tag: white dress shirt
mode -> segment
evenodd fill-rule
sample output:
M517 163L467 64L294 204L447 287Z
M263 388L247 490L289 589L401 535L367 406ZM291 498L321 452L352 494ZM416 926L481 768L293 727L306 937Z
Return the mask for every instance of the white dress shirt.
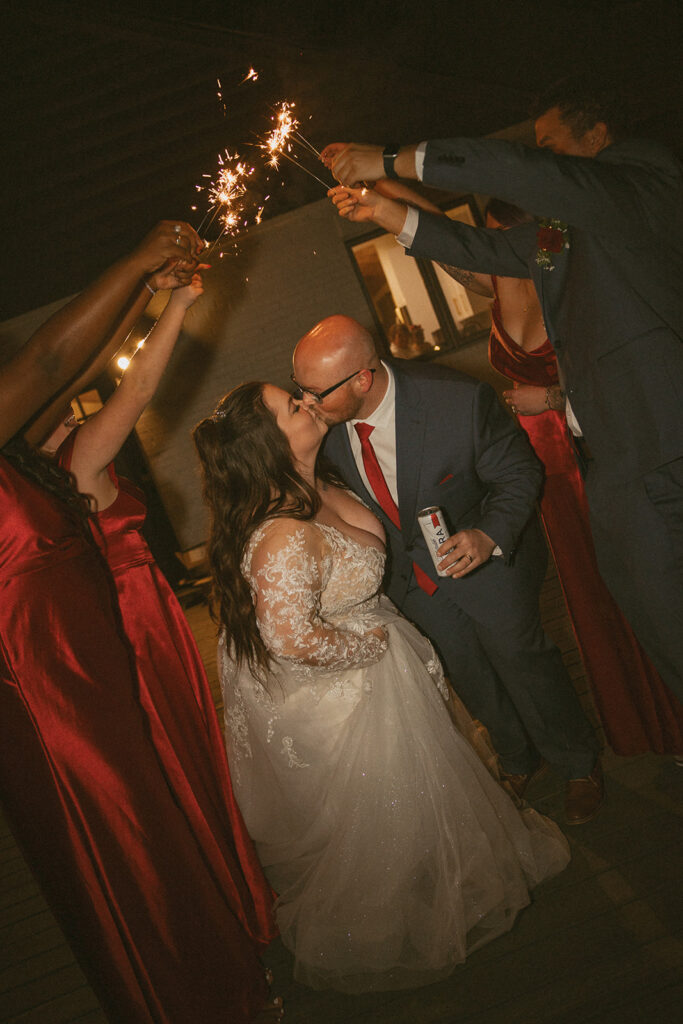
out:
M370 493L375 494L370 484L364 467L360 440L355 429L355 424L362 422L375 427L369 438L391 495L400 513L397 486L397 474L395 400L396 387L394 376L390 367L382 360L382 365L386 370L388 377L387 389L379 405L371 415L361 419L347 421L346 425L352 452L362 480ZM497 544L491 556L497 557L502 555L502 549Z
M387 372L388 380L386 391L379 405L371 415L363 419L347 421L346 425L354 458L361 477L369 492L373 494L363 463L360 440L355 429L355 423L364 422L375 428L369 438L391 495L398 508L396 453L395 398L395 379L390 367L382 361L382 365Z

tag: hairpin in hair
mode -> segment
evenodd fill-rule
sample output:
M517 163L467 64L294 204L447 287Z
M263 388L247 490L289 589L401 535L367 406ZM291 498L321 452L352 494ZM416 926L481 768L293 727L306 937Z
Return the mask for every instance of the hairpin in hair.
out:
M215 423L222 419L227 415L227 411L225 408L221 409L215 410L211 417L211 418Z

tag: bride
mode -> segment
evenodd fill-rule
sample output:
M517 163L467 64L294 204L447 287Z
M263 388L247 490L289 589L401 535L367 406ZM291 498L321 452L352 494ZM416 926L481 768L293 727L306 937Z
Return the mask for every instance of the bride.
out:
M203 467L205 496L213 516L210 551L217 616L222 628L219 657L230 765L236 795L269 881L278 894L276 914L282 940L295 956L295 978L314 987L352 992L413 987L445 977L471 951L510 929L519 910L529 903L529 889L565 868L570 855L559 828L529 808L519 811L483 764L463 734L474 729L462 706L457 730L447 709L449 691L431 644L379 593L385 560L383 526L324 465L318 454L327 426L286 392L269 384L247 383L230 392L193 433Z

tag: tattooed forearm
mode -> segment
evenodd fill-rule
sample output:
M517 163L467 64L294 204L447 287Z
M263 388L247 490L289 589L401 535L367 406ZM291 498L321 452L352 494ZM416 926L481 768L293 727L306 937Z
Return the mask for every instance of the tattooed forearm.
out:
M559 385L554 385L547 388L546 389L545 403L550 410L563 411L566 405L566 400L565 393Z
M468 289L478 294L488 297L492 297L493 293L492 289L486 286L474 273L455 267L440 263L436 264L441 267L447 274L459 282Z

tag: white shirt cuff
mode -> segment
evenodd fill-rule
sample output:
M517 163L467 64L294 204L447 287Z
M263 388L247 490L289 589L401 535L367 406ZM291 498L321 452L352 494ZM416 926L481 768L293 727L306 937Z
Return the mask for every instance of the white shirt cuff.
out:
M413 243L415 235L417 231L419 220L419 212L415 207L409 206L407 212L401 233L396 236L397 241L406 248L410 248Z
M566 399L565 412L568 426L572 434L577 437L582 437L583 433L579 423L575 415L568 399Z
M425 155L427 142L424 141L417 145L415 156L415 167L417 179L423 181Z

